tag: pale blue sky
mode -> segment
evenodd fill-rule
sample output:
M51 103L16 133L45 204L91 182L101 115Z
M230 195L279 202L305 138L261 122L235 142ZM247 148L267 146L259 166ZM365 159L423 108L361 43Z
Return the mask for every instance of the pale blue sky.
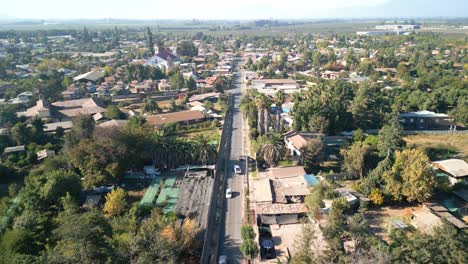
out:
M396 17L464 17L468 16L468 0L229 0L95 0L0 0L0 18L71 19L125 18L130 19L257 19L265 18L286 19L319 18L339 18Z

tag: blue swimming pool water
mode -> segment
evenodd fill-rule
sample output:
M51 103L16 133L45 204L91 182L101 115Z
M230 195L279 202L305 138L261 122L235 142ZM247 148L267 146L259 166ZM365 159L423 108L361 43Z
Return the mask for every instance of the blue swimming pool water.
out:
M304 177L309 185L312 186L317 184L318 182L318 178L314 175L312 174L308 174L304 176Z

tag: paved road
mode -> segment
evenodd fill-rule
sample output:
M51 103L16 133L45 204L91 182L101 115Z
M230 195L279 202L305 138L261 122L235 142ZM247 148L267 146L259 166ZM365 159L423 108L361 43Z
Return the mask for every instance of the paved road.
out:
M229 263L241 263L242 259L242 255L240 251L240 246L242 242L241 237L241 232L243 209L243 186L245 171L245 166L241 166L243 172L239 175L234 174L233 169L233 164L242 165L239 160L239 158L243 153L242 143L243 130L242 115L240 111L239 106L241 95L241 83L236 81L237 88L232 90L231 93L234 94L234 103L232 128L231 147L229 161L227 164L227 188L230 188L233 193L233 197L226 200L224 223L224 227L222 232L219 251L219 255L227 255L228 257ZM237 78L240 81L240 77Z

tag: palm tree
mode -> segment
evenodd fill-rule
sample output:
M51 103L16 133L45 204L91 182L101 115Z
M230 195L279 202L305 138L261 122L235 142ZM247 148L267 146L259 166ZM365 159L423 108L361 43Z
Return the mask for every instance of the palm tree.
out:
M261 144L259 149L259 153L270 166L276 166L283 156L284 156L286 149L284 145L282 136L279 134L269 134L271 135L267 136Z
M285 101L285 97L286 97L284 92L280 90L280 91L277 92L274 99L275 104L277 108L276 113L276 126L275 128L276 132L279 132L281 127L281 121L282 105Z
M264 114L265 102L264 97L266 96L262 94L258 94L255 98L255 104L257 108L258 113L257 124L257 129L259 134L263 134L264 132L263 127L264 129Z
M264 95L263 97L264 103L264 110L263 108L264 114L264 133L267 134L268 134L270 123L271 104L271 101L269 97Z
M215 145L210 143L210 138L207 136L203 134L197 134L194 138L195 146L193 152L194 160L199 162L202 164L206 165L210 163L214 163L216 156L217 152L216 147Z

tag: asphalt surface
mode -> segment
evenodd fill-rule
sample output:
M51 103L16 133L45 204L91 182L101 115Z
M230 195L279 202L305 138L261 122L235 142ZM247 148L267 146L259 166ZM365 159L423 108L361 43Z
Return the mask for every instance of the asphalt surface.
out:
M241 93L241 89L242 83L240 82L241 78L239 74L236 84L237 88L229 91L234 95L234 101L232 127L232 134L231 138L229 160L227 163L227 183L226 188L231 189L233 195L231 199L226 199L223 226L220 238L221 238L219 250L219 255L227 255L229 263L241 263L243 258L240 250L240 246L242 242L241 236L241 232L243 208L243 185L245 174L245 165L239 161L240 156L243 155L242 143L243 131L242 115L240 111L239 105L242 94ZM237 164L242 168L242 174L235 174L233 166Z

